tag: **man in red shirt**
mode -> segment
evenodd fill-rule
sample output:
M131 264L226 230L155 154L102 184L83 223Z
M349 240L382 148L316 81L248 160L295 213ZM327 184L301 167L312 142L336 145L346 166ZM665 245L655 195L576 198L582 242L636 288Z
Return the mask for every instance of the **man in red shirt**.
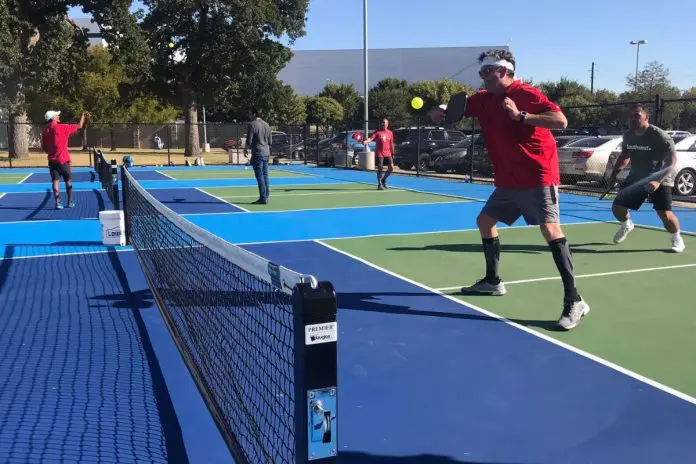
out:
M69 137L84 127L85 117L91 114L87 112L83 112L81 116L79 124L60 124L60 111L54 111L52 110L45 113L45 117L47 124L42 133L42 148L48 155L48 164L53 186L53 191L57 209L63 209L60 199L60 178L64 178L68 200L68 207L71 208L75 206L72 196L71 167L71 159L68 144Z
M374 139L376 142L375 154L377 162L377 173L378 189L380 190L388 188L386 181L393 171L394 137L392 131L388 130L389 122L386 118L382 120L381 127L370 136L365 142L366 148ZM386 174L382 178L383 165L386 160L388 166Z
M478 118L495 172L495 189L476 220L482 239L486 265L486 277L469 287L462 287L462 294L491 295L505 295L506 289L498 274L500 246L496 225L498 221L511 225L522 216L529 225L538 225L551 251L564 285L564 303L558 326L566 331L575 328L590 309L576 289L571 251L561 228L558 198L558 186L560 182L559 165L556 143L549 129L566 128L567 120L560 108L537 89L514 78L515 60L508 50L490 50L479 55L479 74L486 88L467 98L464 116ZM446 110L436 106L428 112L437 124L445 118Z

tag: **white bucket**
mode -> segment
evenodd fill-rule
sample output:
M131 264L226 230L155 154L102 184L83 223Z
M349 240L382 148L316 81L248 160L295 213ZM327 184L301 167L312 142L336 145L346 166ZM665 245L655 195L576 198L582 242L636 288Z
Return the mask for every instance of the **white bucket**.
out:
M99 219L101 224L102 236L102 243L105 245L113 245L126 246L125 223L123 211L119 210L114 210L112 211L101 211L99 214Z

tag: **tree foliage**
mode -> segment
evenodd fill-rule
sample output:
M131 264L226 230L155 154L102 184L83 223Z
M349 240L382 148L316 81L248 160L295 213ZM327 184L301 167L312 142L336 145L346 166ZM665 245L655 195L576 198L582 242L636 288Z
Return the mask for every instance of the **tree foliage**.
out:
M362 116L359 112L362 103L362 99L359 93L353 84L346 84L328 83L318 95L322 97L330 97L340 103L344 111L344 121L346 122L358 120L362 118Z
M168 97L171 102L183 106L187 135L185 155L198 155L197 112L200 104L212 106L221 94L225 94L224 103L235 106L240 116L267 91L273 88L278 73L291 58L290 50L275 39L285 36L292 42L304 34L304 24L309 0L218 0L214 2L197 0L144 0L148 11L143 20L154 62L153 75L161 95ZM174 44L174 48L169 47L170 42Z
M340 122L344 119L344 113L341 104L333 98L316 96L314 97L306 97L305 101L307 117L307 123L326 127L334 125Z

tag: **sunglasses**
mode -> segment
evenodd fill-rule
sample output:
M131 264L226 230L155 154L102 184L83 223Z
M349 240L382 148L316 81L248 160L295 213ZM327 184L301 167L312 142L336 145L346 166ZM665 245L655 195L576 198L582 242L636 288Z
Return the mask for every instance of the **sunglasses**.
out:
M498 69L499 69L499 67L491 66L487 67L484 67L479 70L479 76L483 78L483 77L487 76L494 71Z

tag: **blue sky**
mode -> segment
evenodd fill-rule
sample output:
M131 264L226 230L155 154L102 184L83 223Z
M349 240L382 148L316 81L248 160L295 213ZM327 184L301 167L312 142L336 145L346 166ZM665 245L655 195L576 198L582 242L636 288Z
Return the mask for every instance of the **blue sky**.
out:
M566 77L590 86L590 65L595 61L595 89L605 88L620 92L626 89L626 75L635 73L636 46L628 44L632 39L643 39L649 42L640 47L639 68L651 61L659 61L669 69L672 83L682 90L696 86L696 50L691 39L696 19L696 0L664 0L660 2L644 0L594 0L553 2L546 0L468 2L463 0L368 0L368 44L370 48L381 48L509 45L517 61L517 73L523 78L538 82ZM305 36L297 40L292 48L300 50L363 48L362 17L363 0L310 0ZM72 10L71 16L85 16L78 10ZM134 1L134 7L142 6Z

